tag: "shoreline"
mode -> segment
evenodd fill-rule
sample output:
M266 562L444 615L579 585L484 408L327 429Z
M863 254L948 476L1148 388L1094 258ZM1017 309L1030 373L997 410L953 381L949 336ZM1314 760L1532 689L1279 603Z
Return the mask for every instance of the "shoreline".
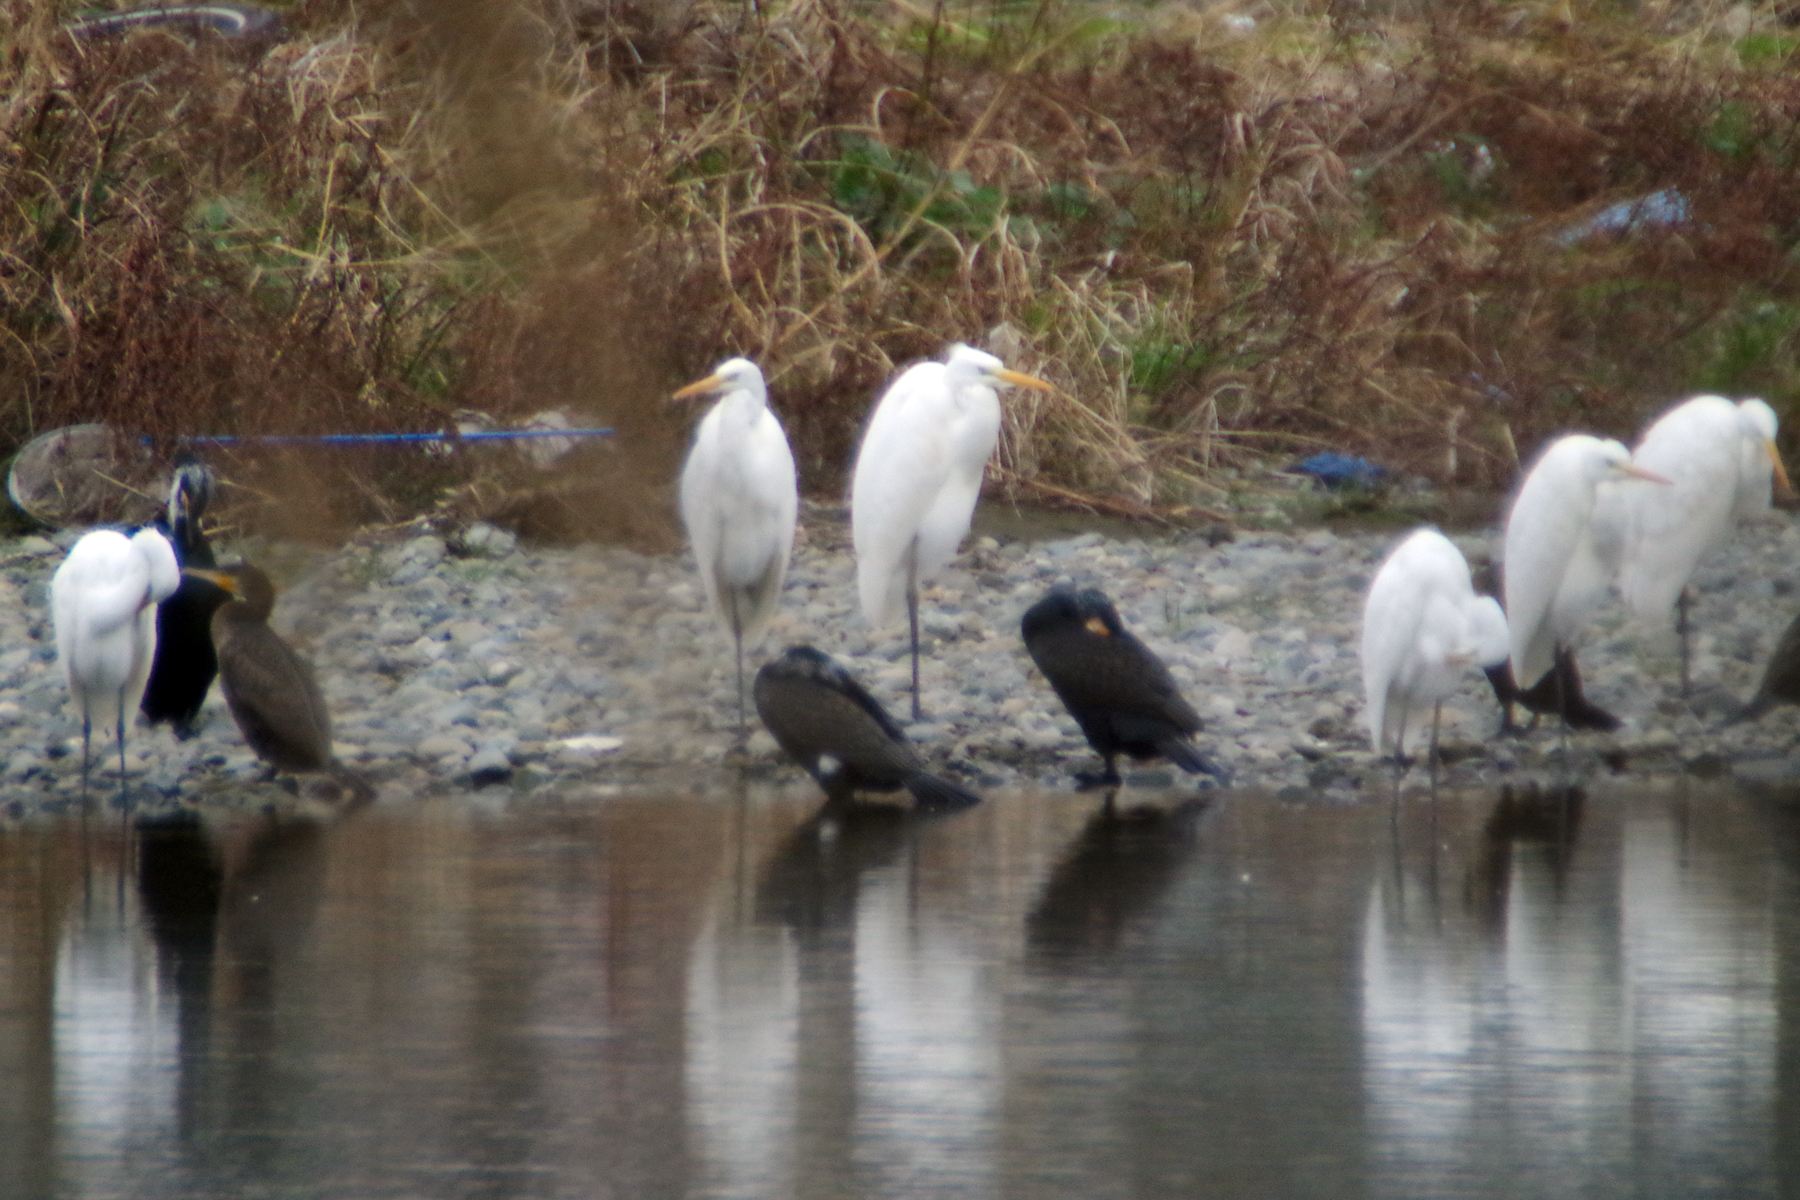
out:
M589 787L710 786L742 762L756 778L807 782L753 718L747 756L735 758L736 694L729 640L704 610L698 579L686 555L652 556L611 546L521 547L509 533L478 525L457 540L460 558L434 533L380 541L368 536L314 557L280 596L273 625L315 662L333 717L338 756L390 794L554 795ZM1097 761L1024 652L1018 618L1054 582L1102 587L1129 626L1161 656L1208 725L1196 742L1232 772L1234 788L1269 790L1292 802L1348 802L1392 793L1395 769L1369 753L1357 652L1363 591L1381 558L1408 530L1339 533L1324 528L1292 533L1245 532L1214 545L1203 532L1122 537L1093 531L1043 540L977 535L925 593L921 608L925 721L908 729L934 767L972 787L1067 786ZM1476 670L1444 710L1442 787L1732 776L1760 782L1799 777L1800 708L1778 708L1758 721L1720 730L1717 722L1752 693L1773 646L1800 605L1800 521L1779 510L1737 532L1728 548L1696 572L1694 695L1678 697L1673 633L1633 627L1615 600L1604 605L1579 652L1588 694L1627 722L1617 734L1573 734L1564 763L1561 733L1547 721L1525 739L1494 739L1500 710ZM46 537L0 542L0 587L12 591L0 617L0 731L6 750L0 813L16 818L79 804L80 730L54 659L46 593L62 551ZM746 674L793 642L810 642L843 661L898 718L907 710L905 628L870 632L855 609L854 569L842 506L807 505L780 609L762 646L746 656ZM134 805L279 803L289 790L265 781L215 688L194 741L137 725L127 743ZM1201 786L1160 761L1126 772L1137 789L1197 790ZM116 761L110 738L96 739L95 798L116 797ZM1472 563L1498 540L1488 535L1452 534ZM1427 780L1417 765L1405 784Z

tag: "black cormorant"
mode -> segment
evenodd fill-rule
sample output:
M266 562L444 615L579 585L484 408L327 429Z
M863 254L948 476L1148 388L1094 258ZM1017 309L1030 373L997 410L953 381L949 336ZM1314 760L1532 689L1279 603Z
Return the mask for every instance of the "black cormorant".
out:
M1115 607L1101 591L1060 585L1052 589L1025 613L1022 623L1023 638L1031 656L1105 765L1101 775L1081 778L1085 785L1117 786L1121 781L1114 761L1121 752L1137 760L1162 756L1189 773L1205 773L1225 782L1229 774L1194 747L1188 739L1203 728L1201 719L1180 693L1164 662L1123 626Z

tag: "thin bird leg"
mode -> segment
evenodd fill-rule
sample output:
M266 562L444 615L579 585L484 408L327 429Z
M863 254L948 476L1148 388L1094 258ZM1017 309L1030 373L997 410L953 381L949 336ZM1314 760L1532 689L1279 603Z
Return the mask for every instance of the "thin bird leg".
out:
M1556 705L1560 719L1561 743L1563 762L1566 768L1569 761L1569 747L1570 725L1568 714L1567 675L1559 663L1553 665L1552 671L1555 679Z
M1428 764L1429 782L1431 790L1435 794L1440 757L1439 746L1439 733L1441 717L1441 702L1434 705L1434 709L1430 743L1428 753Z
M737 740L740 747L747 745L747 721L745 699L742 635L737 624L734 620L733 630L736 671L737 701Z
M121 691L119 710L119 715L116 727L116 736L119 758L119 779L121 812L125 811L129 795L126 774L126 758L125 754L126 734L126 723L124 697Z
M84 811L88 804L89 796L91 765L91 716L84 711L82 724L83 732L82 795Z
M1689 617L1692 600L1691 588L1684 586L1678 594L1676 605L1676 629L1678 637L1680 654L1680 694L1684 699L1691 694L1690 669L1690 624Z
M908 612L911 648L912 686L912 718L915 722L923 719L920 698L920 648L918 610L918 593L916 582L909 578L906 596Z

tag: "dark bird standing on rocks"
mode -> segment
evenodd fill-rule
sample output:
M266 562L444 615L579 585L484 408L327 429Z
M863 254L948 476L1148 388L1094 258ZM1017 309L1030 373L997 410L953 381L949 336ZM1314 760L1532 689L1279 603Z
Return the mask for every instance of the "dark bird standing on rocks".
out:
M233 716L250 748L275 772L322 772L333 768L330 719L311 664L296 653L268 624L275 602L274 586L265 572L246 561L219 571L188 571L223 587L231 598L215 612L211 629L217 649L221 686Z
M196 719L219 669L211 628L212 616L231 596L214 581L195 574L183 574L177 591L158 605L156 619L156 649L140 708L151 725L167 721L180 741L197 735ZM206 465L190 454L183 453L177 460L164 520L160 522L180 566L212 570L217 563L200 523L212 493L213 477Z
M1201 718L1182 696L1165 664L1135 636L1125 629L1113 604L1101 591L1058 585L1024 614L1021 631L1028 651L1105 765L1103 774L1078 777L1084 786L1118 786L1122 781L1114 762L1120 752L1139 760L1162 756L1190 774L1203 773L1228 782L1229 774L1194 747L1188 739L1203 728Z
M1552 668L1530 689L1519 689L1509 660L1483 669L1502 711L1501 735L1521 735L1525 730L1514 721L1512 708L1515 704L1532 713L1534 723L1539 715L1560 715L1570 729L1610 732L1619 728L1622 723L1618 717L1588 700L1583 693L1580 674L1573 650L1560 645L1553 652ZM1499 564L1490 561L1477 566L1471 574L1475 592L1500 600L1503 592L1503 578Z
M965 807L979 802L980 796L927 771L919 755L884 708L832 657L810 646L795 646L757 671L752 691L758 715L782 749L815 778L832 802L845 802L859 789L889 793L905 786L921 808L941 809Z
M1782 703L1800 704L1800 616L1796 616L1784 632L1772 653L1757 692L1749 702L1725 722L1730 724L1757 719Z

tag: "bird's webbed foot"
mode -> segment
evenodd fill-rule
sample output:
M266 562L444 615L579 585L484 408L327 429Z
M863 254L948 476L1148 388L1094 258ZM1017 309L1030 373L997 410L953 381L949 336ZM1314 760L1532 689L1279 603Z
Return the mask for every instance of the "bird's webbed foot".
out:
M1115 790L1123 784L1122 777L1115 768L1109 765L1105 770L1097 772L1076 772L1074 776L1078 791L1091 791L1110 788Z

